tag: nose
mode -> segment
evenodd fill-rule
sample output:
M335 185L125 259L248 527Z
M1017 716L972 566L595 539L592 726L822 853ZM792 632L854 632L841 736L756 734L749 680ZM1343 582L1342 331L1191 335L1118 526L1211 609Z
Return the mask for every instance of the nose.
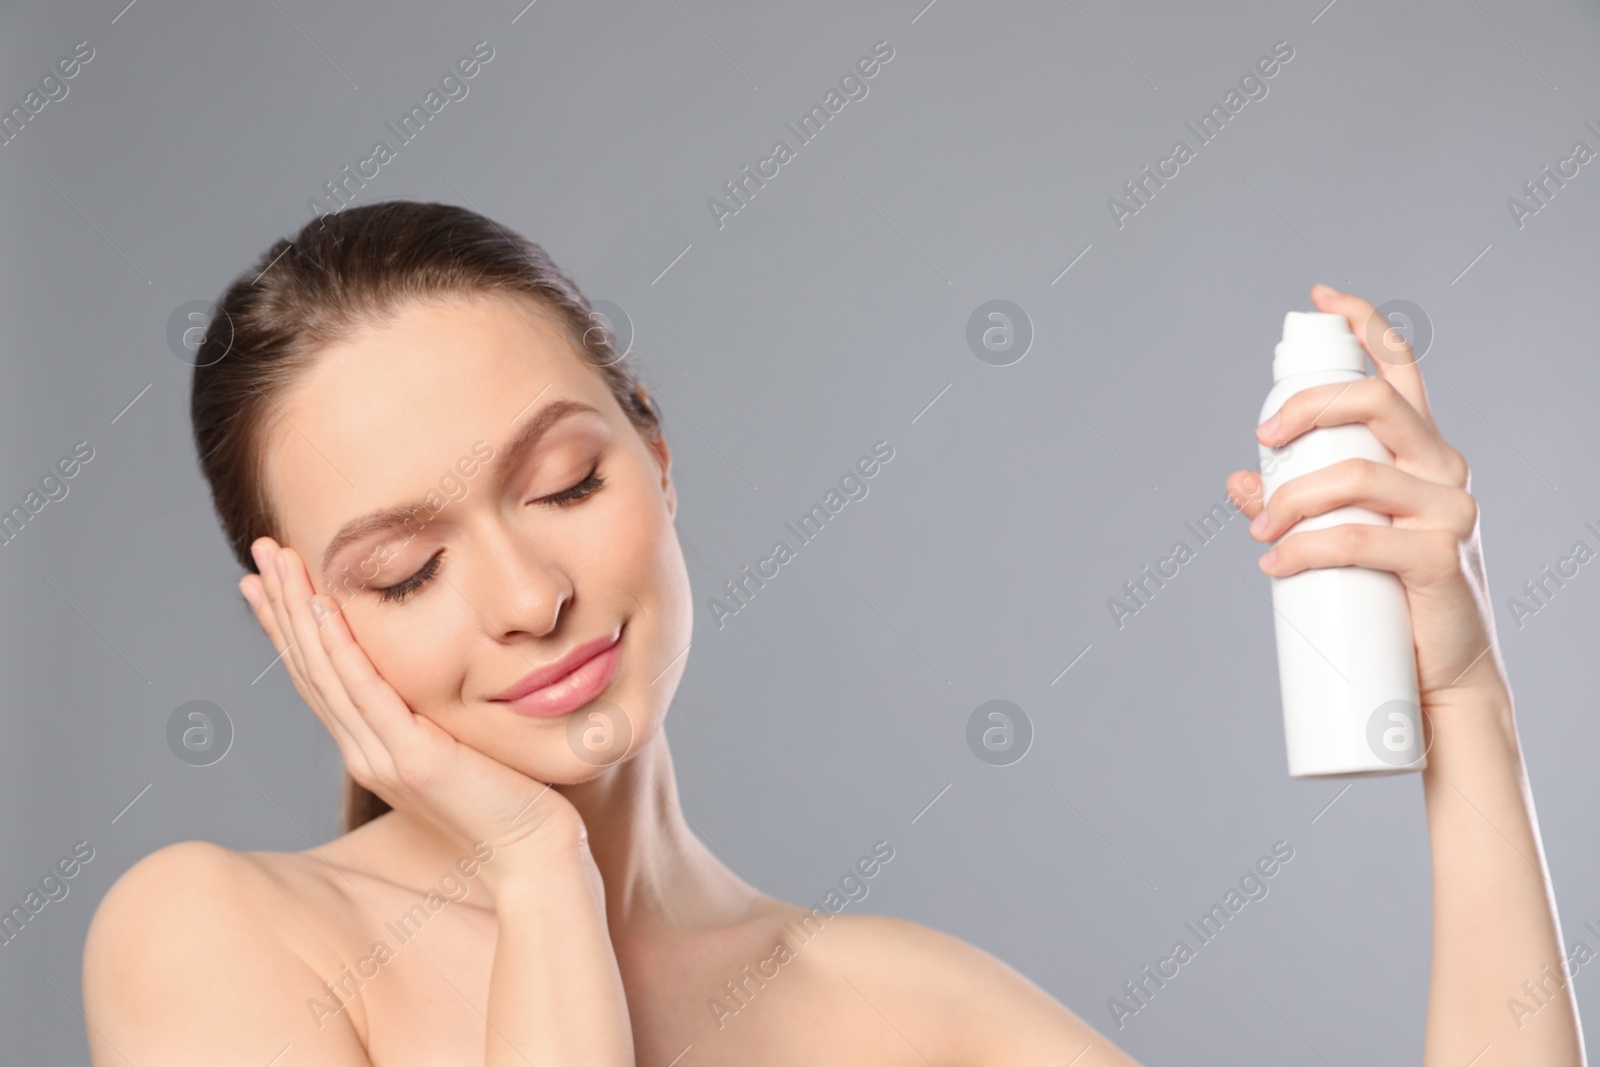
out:
M574 594L573 585L565 569L529 537L506 525L494 524L477 538L476 565L471 568L473 590L470 594L475 609L490 633L500 641L510 641L521 635L545 636L555 629L563 607Z

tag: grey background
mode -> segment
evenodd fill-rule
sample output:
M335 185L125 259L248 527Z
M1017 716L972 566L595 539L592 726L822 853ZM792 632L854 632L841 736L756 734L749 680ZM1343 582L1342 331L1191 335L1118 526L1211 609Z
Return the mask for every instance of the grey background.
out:
M1227 472L1256 464L1252 432L1285 310L1307 309L1313 282L1424 307L1437 337L1422 363L1444 435L1472 461L1495 610L1568 945L1600 916L1594 699L1600 564L1592 564L1519 630L1506 601L1600 520L1594 448L1597 161L1519 230L1505 202L1600 122L1596 8L1573 3L1115 3L827 2L764 8L697 0L620 4L321 5L292 0L234 5L115 0L0 12L0 102L8 109L80 39L96 56L0 156L1 499L9 508L80 438L96 457L0 556L6 727L0 750L0 896L9 908L78 839L96 856L0 957L0 1061L85 1063L79 984L82 939L97 899L126 867L162 844L199 837L237 848L297 850L335 835L338 752L296 695L272 652L241 599L195 463L187 418L189 370L166 345L167 318L184 301L212 298L270 242L304 224L313 197L481 38L496 56L356 201L407 197L465 203L543 243L591 296L630 313L647 378L665 396L686 552L699 606L689 667L668 722L687 816L757 887L792 901L816 901L880 837L896 850L857 909L901 916L967 938L1015 966L1147 1064L1418 1062L1429 968L1429 857L1419 777L1306 783L1287 778L1262 551L1237 519L1119 633L1105 602L1222 496ZM1279 839L1296 849L1270 889L1119 1032L1105 1004ZM830 527L719 632L705 603L882 438L896 454ZM857 100L720 231L705 204L883 38L896 52ZM1296 52L1255 101L1119 231L1107 200L1283 38ZM167 716L189 699L217 701L235 724L233 749L211 768L186 767L165 746ZM1037 331L1030 353L1009 368L981 363L964 342L970 312L997 297L1022 305ZM993 768L966 748L968 714L995 697L1022 705L1036 733L1022 762ZM1594 1018L1597 991L1585 970L1577 997Z

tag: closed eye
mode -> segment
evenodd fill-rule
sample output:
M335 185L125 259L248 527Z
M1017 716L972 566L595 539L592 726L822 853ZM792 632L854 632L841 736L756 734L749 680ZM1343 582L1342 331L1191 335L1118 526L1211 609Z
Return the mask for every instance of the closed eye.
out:
M605 484L605 479L597 474L597 464L584 479L575 485L559 492L539 499L535 502L539 503L559 505L569 504L585 498L595 492Z
M444 551L440 549L419 570L409 577L388 587L375 587L380 602L399 603L418 592L437 574ZM585 478L571 487L530 502L557 507L567 507L592 495L605 485L606 480L598 474L598 463Z

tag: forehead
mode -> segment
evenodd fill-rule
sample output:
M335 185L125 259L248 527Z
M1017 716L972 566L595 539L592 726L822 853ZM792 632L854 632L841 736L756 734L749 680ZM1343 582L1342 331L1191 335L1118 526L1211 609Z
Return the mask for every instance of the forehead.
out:
M482 439L497 449L538 408L556 398L582 399L607 412L615 405L598 373L583 361L559 326L536 308L506 299L475 299L469 303L418 304L319 353L308 371L278 398L266 415L263 437L263 478L288 543L310 559L347 519L418 496L434 486Z

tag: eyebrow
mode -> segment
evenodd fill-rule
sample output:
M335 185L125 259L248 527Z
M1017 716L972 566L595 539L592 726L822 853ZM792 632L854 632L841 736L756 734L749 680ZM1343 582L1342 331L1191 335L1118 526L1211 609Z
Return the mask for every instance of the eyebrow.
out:
M577 400L556 400L542 408L526 423L495 457L502 471L510 471L527 455L535 450L542 437L556 424L568 416L579 413L603 414L595 406ZM420 510L429 510L424 502L416 501L385 508L354 519L340 528L323 553L322 570L326 574L336 555L350 545L376 533L388 531L412 518Z

